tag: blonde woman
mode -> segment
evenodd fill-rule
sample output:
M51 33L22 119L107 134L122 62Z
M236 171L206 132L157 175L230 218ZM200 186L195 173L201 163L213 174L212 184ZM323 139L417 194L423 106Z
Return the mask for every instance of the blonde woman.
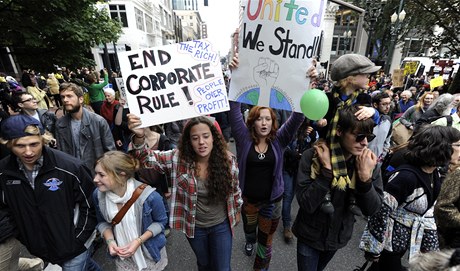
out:
M51 73L49 74L48 75L47 81L47 86L49 90L50 95L53 97L54 101L56 107L60 107L62 104L60 99L59 90L59 82L56 78L54 74L55 73Z
M434 99L434 94L431 92L425 92L419 99L416 105L414 105L407 109L403 114L400 119L401 124L402 124L407 128L413 130L416 122L429 107L432 103Z
M147 186L119 223L112 228L111 221L131 197L136 188L142 184L134 178L134 174L139 168L139 161L120 151L108 151L96 162L94 183L98 186L93 195L97 208L98 224L97 228L107 243L109 254L116 257L117 270L163 270L168 263L165 244L167 239L164 234L167 218L164 205L161 197L152 187Z

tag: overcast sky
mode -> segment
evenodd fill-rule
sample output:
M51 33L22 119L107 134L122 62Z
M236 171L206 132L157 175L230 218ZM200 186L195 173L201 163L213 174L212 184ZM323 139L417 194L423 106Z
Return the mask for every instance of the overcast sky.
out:
M208 7L203 6L205 0L199 0L199 10L202 20L207 23L208 29L208 38L219 51L221 56L223 56L227 54L231 44L230 36L238 26L239 18L239 0L208 0Z

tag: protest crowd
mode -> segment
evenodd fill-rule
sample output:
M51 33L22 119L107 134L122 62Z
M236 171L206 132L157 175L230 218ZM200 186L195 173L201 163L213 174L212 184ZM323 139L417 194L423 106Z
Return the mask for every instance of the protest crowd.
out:
M325 269L338 250L348 246L357 216L367 220L359 245L369 270L458 270L460 258L460 89L448 94L450 80L434 86L433 76L406 74L402 86L396 85L391 74L386 74L367 57L357 54L344 54L333 62L328 74L317 74L315 58L303 75L310 84L304 88L325 100L323 104L301 103L319 112L283 110L274 105L271 86L264 90L260 82L278 78L280 68L276 62L261 57L252 77L258 85L257 100L251 104L237 99L227 99L233 75L245 68L236 51L230 65L232 72L223 72L223 82L213 74L210 63L197 64L187 69L175 67L173 72L156 71L176 56L156 64L152 52L143 52L144 68L137 52L129 57L133 74L127 76L126 90L132 95L142 93L137 99L139 107L151 114L174 108L185 111L192 108L179 102L179 93L149 95L175 84L182 85L210 79L197 90L205 102L198 105L199 116L189 116L172 122L157 120L155 125L143 126L145 119L131 112L118 80L122 73L85 67L73 70L62 66L50 71L23 70L21 78L0 75L0 270L43 270L49 263L58 265L64 270L103 270L92 257L95 250L106 249L106 261L112 261L118 270L168 270L168 253L166 245L172 230L183 233L195 256L197 270L231 270L233 239L237 224L242 223L245 241L241 253L254 259L251 270L269 270L272 255L278 251L272 239L278 229L297 254L297 270L314 271ZM208 52L196 54L208 46L203 41L201 47L183 49L198 60L210 60ZM147 67L148 59L155 68L155 74L137 76L137 71ZM180 89L191 107L194 102L186 85ZM32 257L20 257L21 247L26 248ZM299 205L298 214L291 212L294 198ZM404 266L401 259L407 255L410 266ZM311 49L315 50L319 37L314 37ZM230 143L235 145L236 153L230 153ZM280 91L273 96L282 101Z
M91 257L95 249L106 249L109 260L114 261L118 270L164 270L168 264L167 239L172 229L183 232L196 257L197 270L230 270L233 231L238 223L243 223L246 242L241 252L250 257L255 255L253 270L268 270L272 253L278 253L272 237L281 222L284 241L297 250L297 270L323 270L337 251L348 245L357 215L368 219L359 246L372 270L407 270L400 261L407 251L410 264L409 270L458 270L447 268L460 265L460 137L460 94L447 93L449 82L432 89L429 77L407 74L402 88L393 86L392 76L360 54L345 54L333 63L328 77L311 71L307 76L312 80L306 89L319 89L328 99L328 111L321 119L313 120L300 113L230 101L229 111L141 128L141 119L129 111L115 81L119 74L105 70L57 68L47 74L25 69L20 80L0 73L1 131L0 170L0 270L42 270L49 263L60 265L65 270L102 270ZM19 258L21 243L35 258ZM291 214L291 204L295 198L299 205L298 214ZM236 56L232 63L233 71L239 68ZM236 144L236 153L229 152L229 144ZM438 269L430 269L433 262L444 265ZM224 77L227 88L231 80L227 73Z

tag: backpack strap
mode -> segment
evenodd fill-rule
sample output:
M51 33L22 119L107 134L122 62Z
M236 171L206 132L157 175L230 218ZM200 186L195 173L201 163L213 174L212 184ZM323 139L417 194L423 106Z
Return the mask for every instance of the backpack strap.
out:
M133 193L131 197L123 206L118 212L112 220L111 222L112 226L114 226L118 224L122 219L125 215L126 213L132 205L138 198L147 186L148 185L144 183L140 185L139 185Z
M449 127L451 127L453 123L453 119L452 115L448 115L447 117L446 115L447 125Z

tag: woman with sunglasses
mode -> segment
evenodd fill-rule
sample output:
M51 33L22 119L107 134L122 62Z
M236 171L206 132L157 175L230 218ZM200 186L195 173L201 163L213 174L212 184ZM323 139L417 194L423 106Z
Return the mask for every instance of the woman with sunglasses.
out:
M353 212L349 209L349 199L352 193L356 200L356 204L361 208L363 214L369 216L378 211L382 201L382 191L381 178L378 167L374 172L378 157L367 148L368 142L374 138L373 131L374 123L372 119L358 120L355 114L360 110L359 106L353 105L342 109L339 113L336 130L328 141L320 140L313 147L302 154L297 177L297 190L296 195L300 207L292 229L298 239L297 246L297 257L298 271L314 271L323 270L339 248L346 246L351 237L355 220ZM332 152L333 147L345 159L340 161L345 169L344 174L349 184L344 185L333 177ZM331 212L325 212L323 201L329 193ZM333 146L335 141L338 146Z
M366 252L366 256L374 262L369 270L406 270L401 264L401 257L409 250L409 261L418 254L439 249L437 227L433 213L434 206L441 188L442 178L438 168L448 165L451 161L458 163L460 152L459 142L460 138L460 131L451 127L429 125L422 128L409 142L404 157L407 162L396 169L385 186L384 197L380 210L375 214L369 217L367 227L361 239L360 248Z

